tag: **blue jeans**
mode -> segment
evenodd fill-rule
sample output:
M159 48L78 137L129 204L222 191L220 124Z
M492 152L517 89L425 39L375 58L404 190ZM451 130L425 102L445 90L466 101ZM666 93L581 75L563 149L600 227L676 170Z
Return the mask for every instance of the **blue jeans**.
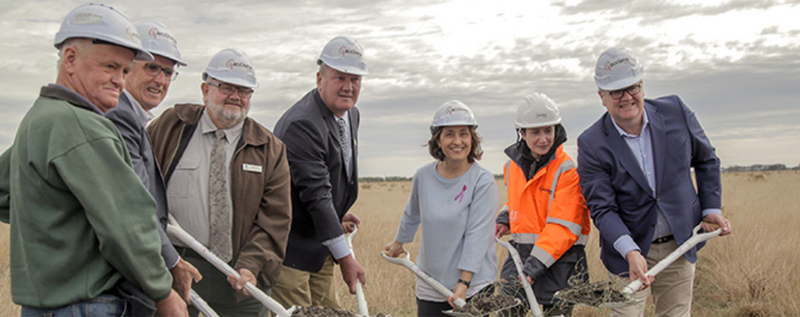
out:
M111 295L101 295L95 298L57 308L49 309L40 309L23 306L21 312L21 317L78 317L89 316L112 317L119 317L127 315L127 302L119 297Z

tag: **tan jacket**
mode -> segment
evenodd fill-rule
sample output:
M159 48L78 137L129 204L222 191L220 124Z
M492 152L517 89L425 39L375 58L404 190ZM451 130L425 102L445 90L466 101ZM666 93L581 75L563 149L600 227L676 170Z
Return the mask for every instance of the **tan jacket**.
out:
M232 240L234 269L247 268L260 278L259 285L263 288L271 287L279 274L284 257L292 215L290 197L290 173L284 144L267 129L248 117L244 123L241 136L230 164L231 194L233 205ZM167 110L146 128L152 141L157 160L163 168L164 178L167 184L197 126L205 107L201 105L191 104L179 104ZM261 166L261 172L245 171L242 164Z

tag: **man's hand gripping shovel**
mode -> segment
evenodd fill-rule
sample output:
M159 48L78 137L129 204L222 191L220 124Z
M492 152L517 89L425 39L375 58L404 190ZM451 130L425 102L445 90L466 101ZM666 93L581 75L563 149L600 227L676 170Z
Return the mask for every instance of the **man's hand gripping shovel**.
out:
M359 281L356 286L356 292L359 314L361 316L369 316L368 308L363 289L361 282ZM355 257L352 241L358 230L357 225L353 224L353 231L347 236L346 240L349 247L354 259Z
M721 234L722 229L720 228L710 232L700 233L702 227L702 223L694 227L692 236L675 250L646 272L646 276L655 276L675 261L681 257L684 253L693 248L698 244L708 240ZM642 303L631 296L640 289L643 283L639 278L626 286L622 289L621 294L624 300L618 301L602 301L598 304L591 304L578 302L576 303L601 308L618 308L640 303ZM555 296L562 298L559 291Z

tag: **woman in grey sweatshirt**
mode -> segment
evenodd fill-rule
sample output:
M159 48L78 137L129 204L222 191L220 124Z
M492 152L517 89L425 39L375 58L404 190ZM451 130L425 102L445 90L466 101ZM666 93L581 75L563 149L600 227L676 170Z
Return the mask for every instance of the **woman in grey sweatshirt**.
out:
M437 160L418 169L413 178L411 195L404 210L395 240L387 244L384 248L388 255L395 257L403 253L403 244L412 242L418 229L422 225L421 244L417 260L418 266L445 286L453 290L454 296L447 298L418 277L416 284L418 316L444 316L441 311L451 309L455 298L469 299L480 293L492 294L494 290L493 284L496 280L497 264L494 236L494 217L499 205L499 196L495 181L491 173L475 162L481 158L480 138L476 131L477 124L470 109L461 102L453 100L445 103L437 111L431 126L432 137L428 142L429 152Z

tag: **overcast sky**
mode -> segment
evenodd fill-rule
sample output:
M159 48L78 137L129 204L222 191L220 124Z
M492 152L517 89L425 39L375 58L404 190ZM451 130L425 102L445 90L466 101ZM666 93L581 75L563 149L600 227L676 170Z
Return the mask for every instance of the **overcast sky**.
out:
M513 115L525 94L542 91L558 103L569 138L565 150L575 157L577 136L604 112L592 78L596 57L608 46L625 46L635 53L645 68L645 92L648 99L676 93L696 112L724 166L781 163L794 167L800 164L800 0L781 0L575 1L568 0L542 1L377 0L289 1L169 1L105 1L126 13L134 22L152 20L166 24L176 38L188 67L178 69L180 74L156 114L176 103L201 101L201 75L212 55L225 48L240 47L253 59L260 87L253 96L250 116L271 130L281 114L315 85L316 59L325 43L338 34L355 37L364 47L370 74L364 78L358 106L361 111L359 176L411 176L417 168L432 160L423 146L430 136L428 128L435 109L449 99L459 99L475 111L486 154L480 163L495 174L502 173L503 149L515 141ZM55 81L57 56L52 41L66 13L86 1L22 1L0 0L0 114L0 151L12 144L19 122L37 96L41 86Z

